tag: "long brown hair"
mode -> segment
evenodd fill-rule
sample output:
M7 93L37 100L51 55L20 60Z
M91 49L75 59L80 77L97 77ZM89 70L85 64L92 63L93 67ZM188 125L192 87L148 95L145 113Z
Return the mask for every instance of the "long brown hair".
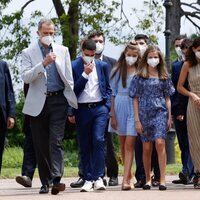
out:
M126 87L127 71L127 64L125 58L125 54L126 54L128 50L137 50L138 52L138 58L135 64L134 65L136 68L137 70L138 66L140 60L139 47L137 43L133 40L129 42L126 46L123 52L122 52L116 65L116 67L110 79L114 79L113 78L117 73L119 70L119 75L118 80L119 80L121 76L122 78L122 85L125 89Z
M138 67L138 71L137 74L142 77L145 78L149 78L148 68L147 59L149 53L152 52L157 52L159 57L159 61L160 61L158 65L157 64L158 75L159 79L160 79L164 80L168 78L168 74L165 63L164 59L160 50L157 46L152 46L152 45L148 47L143 56L140 62Z

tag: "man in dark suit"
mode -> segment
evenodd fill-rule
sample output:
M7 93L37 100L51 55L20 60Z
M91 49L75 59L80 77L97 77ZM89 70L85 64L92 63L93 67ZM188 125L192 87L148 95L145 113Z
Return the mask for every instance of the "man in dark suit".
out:
M81 192L86 192L93 191L93 187L97 190L105 190L105 186L103 182L102 178L104 174L105 158L105 147L104 140L105 130L110 109L111 103L111 91L109 83L108 66L105 62L98 60L94 59L95 54L96 50L96 43L90 39L86 39L82 45L82 56L78 58L72 62L73 75L74 79L74 90L76 95L78 99L78 109L75 113L75 119L74 116L69 117L69 121L72 122L76 121L77 130L79 147L80 147L80 157L82 166L82 170L83 178L85 182L81 189Z
M194 173L194 168L190 153L189 146L187 127L187 119L186 113L187 111L188 97L184 96L177 92L177 90L176 90L174 95L171 97L172 109L173 120L175 125L176 132L179 145L181 152L182 169L180 173L179 174L179 179L177 180L173 180L172 183L177 184L191 184L193 183ZM177 53L177 54L179 58L172 63L172 81L176 89L178 82L178 81L182 67L184 62L184 58L187 50L192 43L192 40L184 38L180 36L175 39L174 44L177 52L179 52L178 48L180 48L182 52L182 54L181 55ZM185 82L185 87L188 88L188 81Z
M0 172L1 174L2 160L3 152L4 148L4 144L6 135L7 128L9 129L13 128L13 127L15 123L15 100L12 83L8 65L7 64L5 61L1 60L0 61Z
M118 185L118 163L115 154L113 140L112 133L109 133L108 130L108 126L109 120L108 118L107 125L105 132L106 154L105 162L106 160L107 175L109 178L108 186L114 186ZM95 59L98 59L103 61L107 63L108 65L108 69L109 75L116 62L116 60L110 57L103 55L103 52L105 44L105 37L102 31L95 31L88 36L88 39L90 39L94 40L96 44L96 48ZM84 180L81 171L82 171L81 166L81 162L79 165L79 179L76 181L71 183L70 186L75 188L78 187L82 187L84 183ZM104 178L104 182L106 185L106 181Z

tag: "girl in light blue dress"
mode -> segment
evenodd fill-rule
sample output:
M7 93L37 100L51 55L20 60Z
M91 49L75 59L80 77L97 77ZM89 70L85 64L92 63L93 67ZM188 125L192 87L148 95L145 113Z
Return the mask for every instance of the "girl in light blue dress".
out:
M134 187L132 181L131 183L132 175L131 171L134 153L134 146L137 134L135 128L134 122L134 118L132 98L129 97L129 87L132 79L136 71L138 64L140 51L138 46L135 41L131 41L133 42L128 43L121 55L117 63L117 67L112 70L111 75L111 80L112 96L111 117L109 131L117 133L119 135L119 139L122 159L124 164L124 175L122 185L122 190L129 190Z

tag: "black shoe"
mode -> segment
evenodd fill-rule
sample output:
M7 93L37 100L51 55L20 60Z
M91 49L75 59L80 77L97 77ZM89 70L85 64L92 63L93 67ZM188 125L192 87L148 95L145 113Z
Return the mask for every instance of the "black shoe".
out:
M65 184L63 183L57 183L53 185L51 190L51 194L53 195L57 195L60 191L64 191L65 189Z
M140 180L138 181L134 184L135 189L136 188L143 188L143 187L145 184L145 182L141 180Z
M183 184L187 185L190 180L189 181L189 176L185 174L182 172L180 172L179 175L180 180L182 180Z
M183 181L180 179L176 179L178 180L173 180L172 183L175 184L183 184Z
M70 185L70 187L75 188L79 188L83 186L85 182L86 181L81 178L79 178L76 182L72 182Z
M104 178L102 178L103 182L104 185L107 186L107 180Z
M167 188L165 185L164 185L159 185L159 190L163 191L168 189Z
M150 190L151 188L151 186L147 184L146 184L142 187L144 191L145 190Z
M110 177L108 184L110 186L117 186L118 184L118 177Z
M49 191L49 186L47 185L43 185L40 189L39 194L47 194Z
M153 187L158 187L160 184L160 182L159 178L158 178L154 176L152 177L151 178L151 183Z
M31 181L30 177L26 176L17 176L16 178L16 182L20 184L25 187L32 187L32 179Z

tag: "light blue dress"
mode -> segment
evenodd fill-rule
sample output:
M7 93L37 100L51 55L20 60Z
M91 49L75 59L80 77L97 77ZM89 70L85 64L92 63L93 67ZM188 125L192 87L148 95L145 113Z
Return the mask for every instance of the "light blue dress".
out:
M126 135L133 136L137 136L136 129L135 131L134 117L133 104L133 100L129 95L129 87L134 74L128 75L127 78L126 88L124 88L123 89L121 77L119 80L119 73L117 73L114 78L110 80L110 84L112 89L112 94L115 98L114 103L114 109L116 117L118 128L119 129L115 130L112 128L110 124L109 125L109 132L114 132L121 136L128 136Z

